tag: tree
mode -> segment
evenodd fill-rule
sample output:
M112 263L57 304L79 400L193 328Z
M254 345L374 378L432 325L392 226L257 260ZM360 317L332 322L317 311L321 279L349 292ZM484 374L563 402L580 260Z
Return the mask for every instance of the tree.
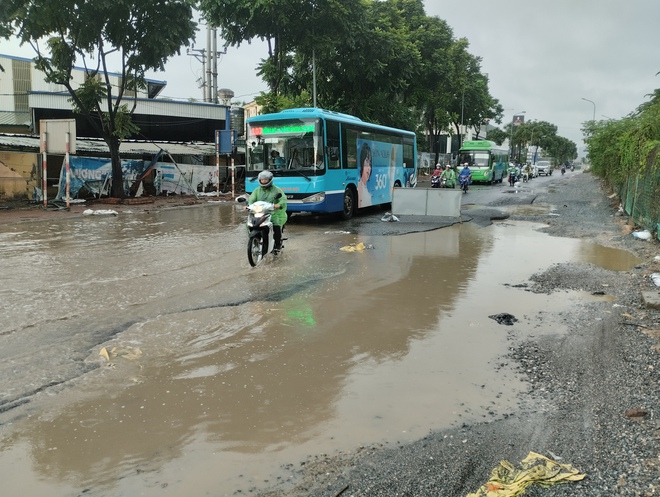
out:
M625 118L619 120L591 121L585 123L583 130L588 152L588 158L594 172L608 181L611 185L622 185L631 174L646 176L656 174L660 167L660 90L656 89L653 94L649 95L651 101L641 104L635 111Z
M336 45L324 53L317 65L318 70L319 92L325 107L351 114L372 122L415 130L419 121L410 97L410 88L417 74L416 69L420 61L420 53L411 36L411 24L424 15L423 5L420 0L388 0L381 2L368 2L352 36L336 39ZM304 66L299 66L294 73L299 80L311 72Z
M488 89L488 76L481 73L481 58L473 55L468 52L469 43L467 39L462 38L455 41L449 54L451 73L449 79L450 83L446 90L448 103L447 110L456 133L460 135L461 125L475 128L478 134L482 124L488 120L493 119L497 122L501 122L503 110L497 99L491 96Z
M509 138L509 134L505 131L499 128L493 128L488 133L488 140L492 141L499 145L501 145Z
M125 197L119 149L122 140L138 131L131 118L136 104L136 96L128 97L127 93L146 87L145 72L151 70L162 71L168 58L178 53L183 45L189 46L194 38L196 24L193 20L192 0L114 0L110 1L66 0L44 2L35 0L3 0L0 10L0 34L16 33L21 42L31 44L36 54L36 67L45 73L47 82L63 85L69 93L74 110L86 118L108 145L111 158L113 179L111 193L112 197ZM85 82L75 89L73 85L72 74L75 64L81 64L86 74ZM112 86L109 74L119 72L120 80L118 86ZM119 64L119 71L112 71L110 64Z
M268 47L267 57L260 61L257 74L261 76L268 85L270 95L262 96L262 100L266 103L265 112L279 110L279 98L291 84L290 70L294 63L294 55L301 53L308 54L310 61L313 48L323 53L331 50L337 40L347 41L360 32L362 15L366 0L200 0L199 7L209 23L222 29L223 37L230 46L239 46L243 43L257 39L266 40ZM305 88L311 94L312 88Z
M557 126L545 121L538 121L534 120L523 123L517 126L513 135L513 146L517 144L520 156L524 147L528 149L535 146L548 150L553 142L557 132Z
M454 42L452 30L445 21L438 18L426 16L419 24L419 29L413 30L412 35L420 51L421 57L411 85L411 101L422 115L422 120L425 132L429 140L430 150L436 154L435 163L438 159L440 135L446 132L451 123L450 117L447 111L448 104L446 90L449 84L450 68L449 52Z

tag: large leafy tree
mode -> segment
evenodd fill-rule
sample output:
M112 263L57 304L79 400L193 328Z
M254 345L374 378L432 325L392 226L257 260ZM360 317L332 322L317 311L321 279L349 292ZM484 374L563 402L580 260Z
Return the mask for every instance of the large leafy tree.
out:
M337 40L350 39L354 33L360 29L362 14L366 0L199 0L199 7L209 23L222 29L223 37L230 46L237 46L255 39L266 40L269 51L258 66L258 73L269 86L269 94L262 98L261 102L267 112L278 110L282 104L281 96L292 83L290 70L294 63L294 56L298 53L312 54L312 48L324 53L331 49Z
M536 146L540 147L545 150L549 150L554 145L558 127L546 121L538 121L534 120L522 124L515 127L512 143L514 150L519 150L517 155L522 161L523 157L521 157L523 149Z
M335 40L336 44L316 59L318 91L324 107L355 115L363 119L382 124L415 129L418 121L410 99L411 82L415 77L415 70L421 55L410 34L410 23L424 15L423 6L419 0L387 0L382 2L368 2L350 36ZM311 69L308 53L302 55L300 64L294 67L295 79L305 85L310 85Z
M460 135L461 125L475 128L478 134L481 127L484 123L492 119L500 123L503 110L497 99L490 95L488 87L488 77L481 72L481 59L469 53L469 43L467 39L462 38L455 41L449 52L450 68L449 84L445 89L446 108L451 122L456 133Z
M315 90L319 106L351 114L372 122L426 132L432 145L441 133L464 124L479 129L486 120L500 122L502 110L498 102L489 93L487 76L481 73L480 59L469 54L467 40L454 40L452 32L444 20L426 15L422 0L201 0L200 7L209 22L221 28L228 43L234 46L258 38L268 41L268 56L259 64L259 73L269 86L270 92L257 99L266 112L277 111L290 104L311 103Z
M36 66L45 73L47 81L62 85L68 90L75 111L86 117L109 147L112 164L113 183L111 193L113 197L125 197L119 149L121 141L138 131L131 118L136 105L135 90L146 87L144 74L150 70L163 71L166 60L193 41L197 25L193 20L192 0L2 0L0 24L0 34L15 33L22 42L30 44L35 51ZM84 67L86 78L82 85L75 87L71 76L75 65ZM110 73L120 73L118 85L111 84Z
M450 101L447 91L452 70L449 54L454 43L453 32L446 22L436 17L429 17L425 16L419 24L419 28L411 32L420 51L421 57L412 85L412 101L419 110L422 116L423 126L429 141L429 149L436 154L436 162L439 151L438 146L440 135L447 130L451 123L450 115L447 111Z

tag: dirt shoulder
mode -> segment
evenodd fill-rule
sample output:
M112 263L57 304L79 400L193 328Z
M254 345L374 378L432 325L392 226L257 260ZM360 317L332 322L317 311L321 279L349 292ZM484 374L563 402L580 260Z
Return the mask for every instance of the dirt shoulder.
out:
M346 454L314 456L303 463L293 463L287 469L293 478L260 495L268 497L401 496L464 496L481 488L501 459L517 464L532 450L573 466L587 475L583 481L541 489L532 486L524 495L547 496L655 495L660 467L657 456L660 446L660 375L657 368L660 331L660 313L643 305L640 292L655 289L648 274L660 270L657 241L641 241L631 236L628 221L618 213L618 203L599 180L588 174L576 174L536 198L535 202L554 206L553 216L516 216L548 225L543 230L554 236L582 238L635 252L643 261L630 271L611 271L591 264L561 263L531 277L523 286L526 291L541 293L564 292L568 289L611 296L611 300L575 302L574 311L551 317L541 311L533 319L552 319L569 329L568 334L518 341L512 337L509 356L501 360L513 365L526 380L527 392L518 399L519 409L478 423L433 433L413 443L384 446L376 444Z
M0 224L29 222L78 217L86 215L86 211L116 212L117 214L143 212L203 205L212 202L232 202L231 194L221 194L213 198L209 196L196 197L192 195L180 195L149 197L142 197L122 200L118 202L114 199L89 200L83 203L71 203L68 209L64 204L56 206L50 205L45 209L41 203L22 201L0 202Z

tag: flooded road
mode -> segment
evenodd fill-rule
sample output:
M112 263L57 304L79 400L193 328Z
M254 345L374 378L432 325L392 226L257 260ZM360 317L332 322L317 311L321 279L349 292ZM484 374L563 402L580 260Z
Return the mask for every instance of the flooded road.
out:
M506 359L510 338L563 331L547 314L569 308L573 299L585 297L578 292L549 295L534 294L516 286L555 263L574 260L625 271L637 263L634 257L581 240L548 237L529 223L501 222L484 229L469 223L439 230L389 237L360 235L359 224L348 233L342 223L293 222L288 226L286 252L255 269L247 265L244 214L232 205L209 206L105 218L94 216L55 222L0 226L0 323L0 475L6 495L63 496L85 495L104 496L228 495L264 488L287 478L285 465L317 454L352 449L370 443L394 444L419 438L434 429L500 416L517 410L516 394L526 388ZM504 312L514 314L521 322L504 327L488 316ZM358 241L374 247L362 252L342 252L339 248Z

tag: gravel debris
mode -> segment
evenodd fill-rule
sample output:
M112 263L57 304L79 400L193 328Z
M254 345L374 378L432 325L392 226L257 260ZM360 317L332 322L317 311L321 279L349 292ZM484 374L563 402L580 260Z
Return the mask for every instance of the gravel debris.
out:
M643 262L630 271L610 271L591 264L572 263L555 265L518 286L526 291L548 293L578 290L614 298L579 302L574 313L551 316L568 329L567 333L540 336L520 341L511 333L510 358L529 384L526 393L518 399L518 412L494 416L486 421L436 432L412 443L374 444L349 453L317 455L286 468L292 477L259 496L266 497L377 497L414 496L455 497L477 491L501 459L518 464L531 450L572 466L588 476L583 480L546 488L530 487L525 496L650 496L660 494L660 381L658 361L660 312L643 306L641 291L656 290L649 275L660 270L658 241L641 241L630 235L632 226L602 182L588 173L575 173L532 198L533 203L555 206L554 215L511 216L511 219L541 222L548 226L541 230L555 236L585 238L605 246L633 251ZM507 205L504 198L497 205Z

